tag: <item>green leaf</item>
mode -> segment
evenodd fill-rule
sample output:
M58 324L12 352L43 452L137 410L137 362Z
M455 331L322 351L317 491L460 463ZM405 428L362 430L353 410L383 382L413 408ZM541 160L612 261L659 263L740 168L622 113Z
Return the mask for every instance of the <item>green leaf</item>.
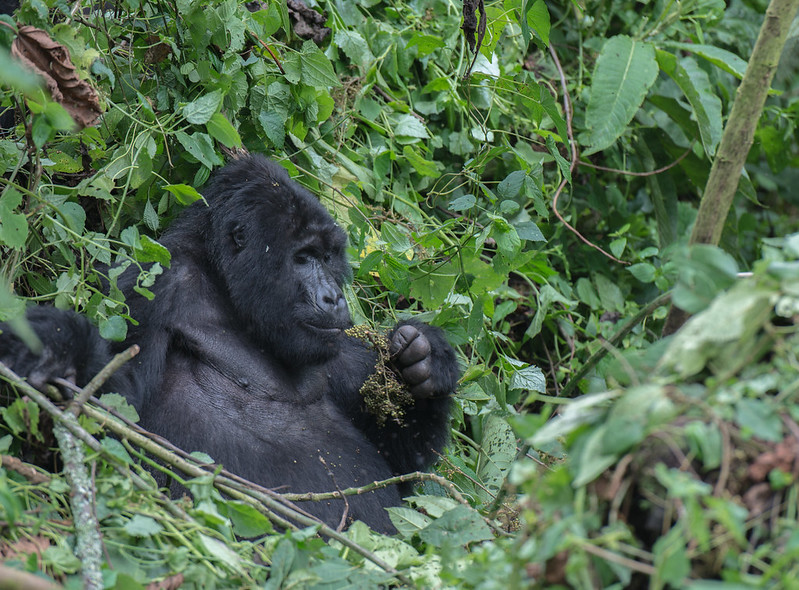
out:
M232 522L234 533L239 536L247 538L258 537L273 531L272 525L268 518L263 514L250 505L234 501L230 501L226 504L228 511L227 515Z
M120 342L124 340L127 334L127 323L121 316L113 316L100 322L99 329L100 335L105 339Z
M282 150L285 139L285 117L274 111L262 110L259 115L258 120L262 127L267 137L274 147Z
M183 205L188 205L202 198L202 196L194 187L184 184L170 184L163 187L175 196L179 203Z
M714 155L722 134L722 106L720 98L713 92L713 88L706 72L700 68L692 58L683 58L678 61L677 57L665 51L657 50L657 62L662 70L674 81L687 98L699 126L700 134L705 151L710 158Z
M589 155L610 147L624 132L641 105L649 89L657 78L658 70L653 44L634 40L628 36L620 35L608 39L604 45L597 61L592 80L590 99L586 111L586 126L588 133L580 139L582 144L589 146L582 155Z
M106 437L101 440L101 447L113 456L128 464L133 464L133 460L121 442L112 438Z
M529 241L540 242L546 242L546 238L536 224L531 221L523 221L525 222L514 223L514 226L520 239Z
M464 211L470 209L475 206L476 202L475 196L471 194L467 194L456 198L451 201L448 206L448 210L453 211Z
M404 507L389 507L387 510L391 521L401 536L406 537L410 537L426 527L432 522L431 518L415 510Z
M651 263L637 263L626 268L635 278L644 283L650 283L654 281L656 269Z
M362 69L370 66L375 59L367 43L359 32L353 30L339 29L334 36L334 42L345 54L352 64L356 64Z
M665 46L679 50L693 53L699 56L725 71L735 76L740 80L743 76L747 67L747 62L734 53L721 48L709 45L685 43L679 42L666 42Z
M551 21L549 13L544 0L524 0L522 7L522 17L520 20L522 34L525 43L529 43L531 37L530 28L538 34L545 45L549 45L549 37L551 25Z
M182 110L183 115L189 123L199 125L206 124L217 111L223 99L222 91L216 90L198 98L192 102L185 105Z
M496 193L499 198L504 199L511 199L517 196L522 186L527 175L525 171L519 170L512 172L499 183L496 188Z
M163 531L163 527L152 517L136 514L125 524L123 528L128 535L136 537L150 537L158 534Z
M423 122L411 114L406 114L399 116L393 130L394 134L400 143L412 143L420 139L427 139L429 135L428 131Z
M411 145L405 145L403 148L403 155L405 158L420 175L436 178L441 175L435 161L426 160Z
M781 441L783 437L783 431L782 420L772 405L763 400L745 398L738 401L736 405L736 421L742 428L746 428L755 436L764 440L775 442Z
M440 547L445 544L449 546L461 546L469 543L489 540L493 538L491 530L478 512L471 508L464 506L459 506L447 512L440 518L434 521L418 533L421 539L433 547Z
M221 159L216 153L212 142L209 136L205 133L197 132L189 135L182 131L176 131L175 136L186 151L208 168L210 169L223 163Z
M300 78L303 83L316 88L322 88L327 89L333 87L337 87L341 85L329 60L319 49L313 41L309 40L304 42L299 58L301 73Z
M440 37L426 34L419 32L415 32L408 42L405 48L417 47L418 57L424 57L430 54L436 49L445 47L445 43Z
M514 371L511 377L510 384L510 389L522 389L534 391L541 393L546 393L546 379L541 369L535 365L531 365L515 371Z
M495 414L490 414L486 420L480 445L484 453L478 473L479 480L483 483L490 493L484 500L489 501L500 489L516 456L516 438L511 427L506 420Z
M22 202L22 194L12 186L8 186L0 200L0 242L11 248L19 250L23 249L26 243L29 229L25 215L22 213L16 213L15 210Z
M229 148L242 148L242 141L237 130L235 128L222 113L216 112L211 117L206 124L206 128L209 134L215 139L224 145Z
M120 415L133 422L139 422L139 416L135 408L129 404L126 398L117 393L107 393L100 396L99 401L108 407L114 410Z

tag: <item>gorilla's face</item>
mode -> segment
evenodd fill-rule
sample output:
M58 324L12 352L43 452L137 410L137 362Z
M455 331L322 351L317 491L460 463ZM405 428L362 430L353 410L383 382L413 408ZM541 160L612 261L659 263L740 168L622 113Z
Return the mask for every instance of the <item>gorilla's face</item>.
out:
M345 255L346 236L329 214L313 196L288 178L270 178L256 178L228 194L211 217L213 242L209 245L211 257L227 288L233 309L242 326L269 353L291 366L318 364L337 355L344 337L343 331L352 324L342 288L349 271Z

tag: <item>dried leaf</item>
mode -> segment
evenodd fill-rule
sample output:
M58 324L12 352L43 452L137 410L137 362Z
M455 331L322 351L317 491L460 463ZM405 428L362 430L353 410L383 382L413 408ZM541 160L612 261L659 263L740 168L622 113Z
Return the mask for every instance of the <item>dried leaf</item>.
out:
M67 48L53 40L46 31L30 26L22 26L12 45L11 53L26 66L44 79L53 99L62 105L81 128L94 124L102 113L97 93L91 85L78 77Z

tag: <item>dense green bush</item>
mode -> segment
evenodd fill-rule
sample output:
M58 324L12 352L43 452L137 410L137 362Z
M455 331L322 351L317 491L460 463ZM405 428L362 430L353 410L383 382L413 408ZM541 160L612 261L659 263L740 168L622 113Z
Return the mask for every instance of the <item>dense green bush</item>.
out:
M427 480L407 506L391 509L400 534L386 538L357 525L327 543L308 529L274 534L266 517L272 508L261 497L220 495L207 475L190 481L195 501L174 504L162 499L132 457L143 457L137 440L106 437L100 410L89 410L80 423L100 445L89 449L106 560L105 587L136 588L179 573L186 587L362 587L411 581L422 587L618 587L634 584L710 587L702 578L724 578L724 589L748 583L787 588L796 582L796 469L762 457L788 447L796 424L795 239L771 239L796 231L797 130L796 51L785 52L725 229L722 248L686 245L721 134L765 11L765 2L590 0L584 3L506 0L485 5L486 31L476 55L464 30L462 3L377 0L327 1L310 5L327 20L306 22L317 41L299 38L295 2L194 1L97 3L30 0L0 24L0 44L7 48L36 27L68 50L75 78L96 89L102 114L96 124L77 129L64 107L37 88L34 78L1 51L2 103L17 119L0 140L0 271L16 294L0 293L0 321L18 318L27 302L47 301L88 314L108 339L123 339L131 319L114 279L129 265L140 270L137 292L145 296L171 259L157 237L183 207L198 199L211 172L240 149L266 153L317 194L349 233L355 282L348 298L356 322L382 326L411 313L444 328L461 355L465 371L453 418L452 442L437 471L455 485ZM35 478L12 461L50 443L49 423L30 393L2 409L4 468L0 473L3 538L0 551L15 567L79 586L68 502L70 489L60 475ZM660 339L668 293L683 310L701 314L668 342ZM744 498L745 486L767 483L768 515ZM750 479L749 464L770 467L765 480ZM737 271L755 269L755 277L742 284Z

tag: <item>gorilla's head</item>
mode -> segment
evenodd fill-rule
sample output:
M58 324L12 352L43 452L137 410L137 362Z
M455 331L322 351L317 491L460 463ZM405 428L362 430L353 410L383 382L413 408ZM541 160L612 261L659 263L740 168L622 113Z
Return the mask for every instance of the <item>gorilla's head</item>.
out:
M346 236L327 211L309 192L290 179L284 168L257 154L235 161L221 170L204 193L209 206L208 248L212 264L226 287L232 307L241 324L261 346L288 365L294 366L320 363L338 353L345 328L352 324L341 287L349 275L345 256Z

